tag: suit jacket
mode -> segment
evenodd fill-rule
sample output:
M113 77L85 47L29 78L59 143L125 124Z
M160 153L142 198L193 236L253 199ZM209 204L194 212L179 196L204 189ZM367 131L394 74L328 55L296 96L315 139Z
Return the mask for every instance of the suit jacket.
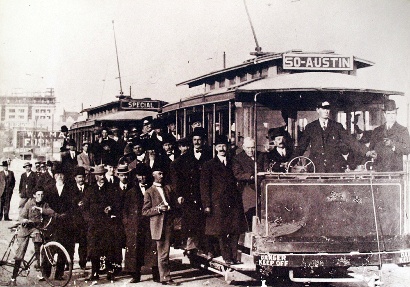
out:
M346 166L346 161L342 155L348 153L349 149L364 156L368 150L365 145L360 145L357 140L346 131L340 123L329 119L326 130L324 132L318 119L308 124L299 141L299 145L295 150L291 157L302 156L310 145L310 153L309 157L314 163L316 168L316 172L342 172Z
M32 198L35 191L36 184L37 178L36 173L32 170L30 174L28 177L26 172L21 175L19 186L19 193L21 198Z
M238 154L233 158L232 163L232 170L236 179L238 183L238 188L242 194L242 199L245 212L250 208L257 206L256 205L256 197L254 179L250 180L251 176L255 176L255 165L254 160L245 153L245 151Z
M75 168L78 164L77 158L78 154L78 152L75 152L75 155L73 159L69 151L62 155L61 160L63 171L65 174L65 176L70 178L70 180L74 177L73 173L74 173Z
M90 171L91 167L95 166L94 158L94 154L89 152L90 153L86 154L83 152L82 152L78 154L77 157L78 166L81 166L85 168L87 174L91 172Z
M285 163L290 161L292 155L292 151L290 148L286 148L286 152L285 156L282 156L277 150L277 149L276 145L273 149L268 152L265 152L261 154L258 158L258 171L260 171L267 172L265 171L270 170L273 172L286 172L286 171L285 167L281 166L282 163Z
M245 232L247 229L241 195L237 188L236 179L231 168L231 163L228 158L226 167L217 157L205 163L202 168L200 180L200 189L203 208L211 207L211 214L206 216L206 221L205 234L212 235L223 236L229 234L239 234Z
M370 149L373 150L374 149L377 153L377 157L374 163L374 167L376 171L403 171L403 155L406 155L410 153L410 139L409 132L407 128L401 125L396 122L388 131L386 127L386 123L374 129L370 141ZM389 138L392 142L392 146L385 146L384 142L384 138Z
M13 171L8 170L8 175L6 176L4 171L1 171L0 174L0 198L4 192L5 193L12 194L16 183Z
M172 224L173 214L173 209L175 208L176 204L175 196L170 185L163 186L164 194L167 201L169 205L169 211L161 212L158 207L160 205L164 202L156 186L152 185L145 193L144 198L144 205L142 211L142 215L150 217L150 225L151 235L153 240L161 240L163 237L163 233L170 229L164 227Z

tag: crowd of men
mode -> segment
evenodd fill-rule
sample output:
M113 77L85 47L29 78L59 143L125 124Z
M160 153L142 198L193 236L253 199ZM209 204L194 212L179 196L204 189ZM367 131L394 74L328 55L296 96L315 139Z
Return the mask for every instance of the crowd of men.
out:
M102 128L99 139L93 144L83 140L81 152L76 150L76 142L70 138L67 127L61 127L66 136L61 151L61 162L39 163L34 172L30 163L23 164L26 171L19 182L20 205L22 220L31 220L27 207L47 203L46 207L39 208L40 213L56 213L55 240L61 242L73 258L75 242L79 244L79 265L83 269L90 260L92 271L89 280L98 280L103 263L109 280L114 280L121 270L123 248L125 248L125 268L121 271L131 274L133 283L140 282L142 265L151 267L153 280L166 285L179 285L170 277L169 254L171 245L184 248L187 256L193 256L199 252L209 259L221 255L226 264L238 264L237 245L240 234L252 228L252 221L256 208L255 177L255 160L259 171L284 172L289 161L294 157L303 154L310 145L311 155L319 172L340 172L345 168L342 156L348 148L365 159L369 157L386 160L399 160L401 155L410 153L410 139L407 129L388 117L398 110L393 102L387 102L385 106L386 124L376 129L368 147L360 143L345 131L341 125L329 119L330 103L321 101L316 108L320 118L307 126L297 148L293 149L291 138L284 127L269 130L268 138L271 148L266 152L256 155L255 139L245 137L241 147L231 148L227 136L217 135L214 140L215 156L207 143L207 136L199 121L192 121L193 132L186 138L179 138L174 123L163 123L158 120L144 119L140 132L125 130L121 136L117 130ZM60 262L55 277L63 276L64 262ZM20 237L22 242L31 235L31 231L25 230ZM399 163L395 162L392 170L400 170ZM16 260L16 265L21 263L23 252ZM391 129L398 129L400 134L393 133Z

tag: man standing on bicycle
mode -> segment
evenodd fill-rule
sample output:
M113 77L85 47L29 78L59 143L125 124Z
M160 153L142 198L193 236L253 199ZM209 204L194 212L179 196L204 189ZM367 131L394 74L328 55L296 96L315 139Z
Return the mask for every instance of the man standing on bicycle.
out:
M40 235L40 232L37 228L43 220L44 216L50 216L54 215L54 210L51 209L47 203L43 201L44 191L39 189L34 193L34 198L30 198L24 206L20 213L21 227L18 234L18 242L17 240L18 247L16 251L15 261L15 265L13 271L12 277L10 282L10 286L17 286L16 281L20 266L24 258L28 245L30 236L33 239L36 259L38 268L40 265L39 259L40 251L40 247L42 243L42 239Z

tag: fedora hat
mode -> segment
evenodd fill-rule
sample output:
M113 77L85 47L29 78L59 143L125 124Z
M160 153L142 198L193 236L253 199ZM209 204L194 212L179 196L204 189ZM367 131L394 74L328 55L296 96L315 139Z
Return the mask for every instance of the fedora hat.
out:
M151 169L148 165L144 164L137 164L135 168L135 173L138 175L144 176L142 175L148 176L152 173Z
M206 135L205 129L201 127L197 127L193 130L192 135L192 137L196 136L205 137Z
M117 168L116 172L118 173L116 174L125 174L129 173L128 166L125 164L120 164Z
M68 132L68 130L67 126L63 125L62 127L61 125L61 132Z
M28 166L32 167L32 164L29 162L25 162L23 166L23 168L27 167Z
M394 100L388 100L384 103L384 107L383 111L394 111L398 109L398 107L396 107L396 104Z
M268 134L266 138L270 140L274 140L277 136L287 136L287 132L285 131L284 127L280 127L276 128L272 128L268 130Z
M8 162L6 161L2 161L2 162L1 166L4 167L8 167Z
M53 166L53 170L54 174L61 173L59 174L63 174L64 173L62 164L60 163L62 162L55 162Z
M106 173L107 171L108 170L104 168L104 165L100 165L93 167L91 171L92 174L101 175Z

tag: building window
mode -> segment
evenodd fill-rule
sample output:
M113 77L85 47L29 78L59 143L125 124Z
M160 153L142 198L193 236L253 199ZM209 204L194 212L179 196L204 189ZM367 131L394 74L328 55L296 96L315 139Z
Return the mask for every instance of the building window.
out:
M236 84L235 77L234 77L230 79L229 80L229 84L232 85Z
M9 119L15 119L15 115L9 115Z
M214 90L215 88L215 82L214 82L210 84L210 90Z
M24 119L25 118L24 115L19 115L19 119Z
M221 79L219 82L219 88L221 88L225 87L225 79Z
M9 113L15 113L15 109L9 109Z
M26 111L23 109L19 109L19 111L18 109L19 113L24 113Z
M245 73L241 74L240 75L240 82L243 82L247 80L247 74Z

